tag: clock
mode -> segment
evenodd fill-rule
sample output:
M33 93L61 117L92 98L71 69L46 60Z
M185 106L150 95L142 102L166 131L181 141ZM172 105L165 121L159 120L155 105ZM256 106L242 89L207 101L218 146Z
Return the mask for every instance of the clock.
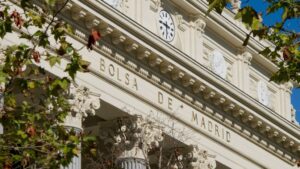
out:
M214 50L212 53L210 63L211 63L211 67L212 71L223 78L226 78L227 70L227 68L225 60L222 53L217 50Z
M105 2L110 5L114 7L117 7L118 3L119 5L120 0L102 0Z
M264 81L259 81L257 85L257 89L258 101L267 106L268 106L269 102L269 91L267 86L266 83L262 82Z
M163 10L159 13L158 27L159 25L159 31L161 38L163 38L165 41L170 42L174 39L175 35L175 26L171 16L169 13Z

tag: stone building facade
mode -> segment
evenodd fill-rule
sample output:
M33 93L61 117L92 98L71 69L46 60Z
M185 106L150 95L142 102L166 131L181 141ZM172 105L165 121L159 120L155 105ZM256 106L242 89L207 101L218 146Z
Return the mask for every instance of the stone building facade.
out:
M67 169L103 168L101 158L112 157L115 165L123 169L167 168L206 169L286 169L297 168L296 163L300 155L300 128L295 122L290 98L292 83L278 84L269 81L269 76L277 70L276 66L257 53L265 46L274 46L269 42L251 38L247 47L243 47L242 43L248 31L241 23L233 18L240 5L240 1L232 1L233 11L225 9L221 16L214 12L205 17L208 3L204 0L72 0L66 6L60 16L74 28L76 34L67 38L78 49L85 45L91 29L96 29L101 33L102 39L92 50L83 48L80 52L84 59L90 62L89 73L78 73L75 84L70 89L70 102L75 104L73 110L75 114L66 120L66 126L91 132L99 138L100 149L98 151L104 155L97 160L91 161L79 155ZM40 63L50 72L59 77L65 75L62 69L69 61L65 58L59 66L52 67L45 62ZM14 35L1 44L11 44Z

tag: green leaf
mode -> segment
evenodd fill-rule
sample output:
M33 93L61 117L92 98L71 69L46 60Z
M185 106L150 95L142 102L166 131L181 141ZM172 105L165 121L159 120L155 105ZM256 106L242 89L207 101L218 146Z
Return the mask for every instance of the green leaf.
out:
M282 16L282 20L283 20L287 19L289 11L290 10L286 7L284 7L283 10L284 10Z
M208 0L209 4L208 9L206 13L207 16L211 11L215 9L217 13L221 14L227 3L227 0Z
M49 62L51 67L52 67L56 64L58 64L56 63L60 64L61 58L57 56L51 56L49 57L48 58Z
M31 81L27 81L27 84L28 88L33 89L35 88L35 82Z
M258 53L266 57L271 53L271 51L269 47L266 47L265 49Z

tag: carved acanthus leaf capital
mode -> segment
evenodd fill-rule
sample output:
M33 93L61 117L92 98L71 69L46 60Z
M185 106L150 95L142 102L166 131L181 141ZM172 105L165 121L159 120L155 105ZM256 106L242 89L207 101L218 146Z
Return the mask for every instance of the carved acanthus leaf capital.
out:
M71 106L71 111L77 115L78 114L82 116L83 119L89 115L95 115L95 110L99 109L100 107L100 98L91 95L91 94L90 90L86 87L83 86L75 87L72 83L69 90L69 100L68 100Z
M187 159L189 160L188 169L215 169L216 167L216 165L215 156L208 154L209 153L205 150L199 148L199 147L195 145L191 145L190 147L190 151L189 151Z
M139 116L134 116L132 117L126 117L111 121L110 123L114 125L108 128L110 129L101 129L100 138L108 145L112 145L111 149L113 150L114 156L118 159L127 158L131 157L134 158L147 159L147 153L159 147L161 141L163 141L163 134L162 127L158 126L152 122Z

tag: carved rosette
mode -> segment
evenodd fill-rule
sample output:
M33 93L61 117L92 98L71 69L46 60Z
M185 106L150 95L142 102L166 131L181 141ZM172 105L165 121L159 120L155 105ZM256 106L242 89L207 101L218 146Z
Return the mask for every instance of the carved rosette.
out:
M187 169L215 169L216 167L216 165L215 156L208 154L209 153L205 150L200 149L198 146L192 145L191 147L190 145L190 150L187 156L188 164Z
M71 111L70 116L67 117L65 121L65 125L68 126L72 127L79 128L81 129L81 125L82 121L83 120L89 115L95 115L95 110L99 109L100 107L100 98L98 97L92 96L90 90L86 87L83 86L75 87L72 83L69 89L69 98L68 100L71 106Z

